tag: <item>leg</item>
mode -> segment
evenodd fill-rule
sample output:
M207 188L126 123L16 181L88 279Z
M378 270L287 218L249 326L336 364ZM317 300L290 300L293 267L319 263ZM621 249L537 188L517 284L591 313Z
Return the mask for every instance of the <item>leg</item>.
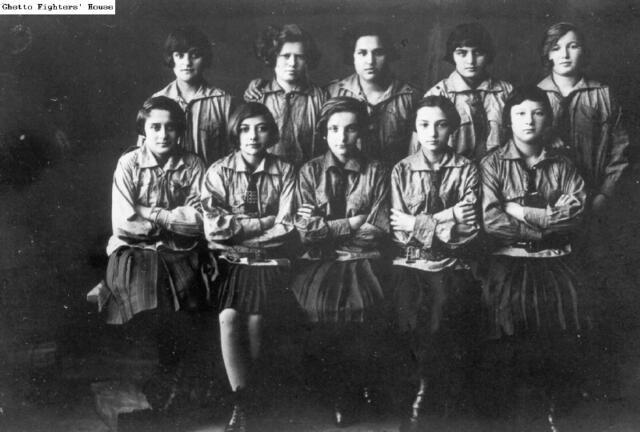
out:
M263 319L262 315L253 314L248 317L247 325L249 340L250 356L253 362L257 360L260 354L261 345L262 341Z
M246 388L247 382L248 372L250 368L250 360L243 332L243 324L240 313L233 309L225 309L219 314L220 334L220 340L224 364L232 391Z

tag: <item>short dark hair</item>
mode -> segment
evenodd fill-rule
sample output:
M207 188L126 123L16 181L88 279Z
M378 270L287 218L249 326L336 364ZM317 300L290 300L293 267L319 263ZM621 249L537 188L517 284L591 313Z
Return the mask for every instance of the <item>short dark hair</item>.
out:
M254 49L256 57L272 69L275 66L277 57L285 43L290 42L301 42L304 47L304 52L307 63L307 68L311 70L317 66L321 57L321 53L310 34L295 24L286 24L280 27L276 26L269 26L259 35L254 44Z
M146 100L138 111L136 121L136 128L139 135L145 136L145 124L152 110L161 110L170 112L170 117L174 123L174 126L179 136L183 135L186 129L186 124L185 113L177 102L165 96L156 96Z
M236 107L230 116L227 131L230 144L235 148L239 148L239 132L242 122L248 118L257 117L261 116L266 120L270 135L270 141L267 146L271 146L278 142L279 138L279 133L277 124L272 114L266 106L257 102L245 102Z
M343 60L346 65L353 65L353 56L356 44L361 37L368 36L377 36L380 40L385 50L388 60L392 61L398 59L399 55L393 44L393 40L390 35L385 26L380 23L374 22L364 22L353 25L345 30L339 40L343 56Z
M558 40L568 33L573 32L575 33L582 47L583 52L582 63L584 65L588 64L589 52L586 46L584 35L574 24L567 22L560 22L550 26L546 31L541 44L541 61L546 70L550 70L553 66L552 61L548 58L553 46L557 44Z
M418 111L424 107L437 107L441 109L445 115L452 132L459 128L461 121L460 116L454 104L447 97L436 95L432 95L424 98L419 101L416 106L413 113L412 122L414 130Z
M505 132L505 139L508 140L512 138L511 119L511 110L514 106L518 105L527 100L535 102L541 103L549 122L551 122L553 118L553 112L546 92L534 85L526 85L524 86L516 87L505 102L502 115L502 122Z
M486 53L489 64L495 58L495 51L493 41L487 30L480 23L464 23L455 27L449 35L446 44L446 50L443 59L451 64L455 64L453 57L453 53L457 48L464 47L474 47L479 49Z
M361 131L367 128L369 121L369 117L365 103L353 98L345 96L339 96L337 97L331 98L324 103L322 107L316 129L320 136L326 137L327 131L327 124L332 115L341 112L350 112L356 114L358 125Z
M173 52L188 52L194 49L203 59L204 68L210 66L212 59L211 43L205 34L194 26L187 26L178 28L171 32L166 39L164 46L164 64L171 68L175 66L173 59Z

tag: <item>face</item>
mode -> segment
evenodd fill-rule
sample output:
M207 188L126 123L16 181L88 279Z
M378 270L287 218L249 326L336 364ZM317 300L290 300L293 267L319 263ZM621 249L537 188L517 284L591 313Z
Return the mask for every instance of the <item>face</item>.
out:
M456 67L456 71L465 79L473 81L483 78L486 72L486 68L489 64L489 60L486 52L478 48L465 46L463 47L457 47L454 51L452 56Z
M387 72L387 56L386 51L379 37L377 36L362 36L356 42L354 50L354 67L357 74L361 80L368 81L374 81L381 78Z
M552 64L552 69L554 73L563 76L575 76L579 74L583 56L583 49L579 40L575 32L571 31L560 38L551 48L548 57Z
M144 126L145 132L145 144L155 157L161 159L169 156L177 145L179 137L173 120L170 111L153 109L150 112Z
M511 120L511 126L514 139L519 142L527 144L537 142L542 136L546 128L548 117L541 103L529 100L525 100L520 104L512 106L510 114Z
M339 160L343 160L356 149L356 144L359 137L359 127L356 114L351 112L339 112L331 115L327 123L327 135L326 140L331 151Z
M173 52L173 60L174 64L173 71L177 80L189 83L194 83L198 81L202 78L202 74L204 70L204 60L202 54L196 49L191 49L187 52Z
M267 120L262 116L245 118L240 124L238 132L239 144L240 151L244 157L253 157L262 155L270 144L271 134Z
M304 50L304 44L301 42L285 42L282 47L280 52L277 57L274 71L278 81L289 83L296 83L305 77L307 67L307 63Z
M421 145L423 152L436 153L441 153L446 149L451 131L446 115L440 107L421 107L416 114L416 122L415 126L417 134L418 140Z

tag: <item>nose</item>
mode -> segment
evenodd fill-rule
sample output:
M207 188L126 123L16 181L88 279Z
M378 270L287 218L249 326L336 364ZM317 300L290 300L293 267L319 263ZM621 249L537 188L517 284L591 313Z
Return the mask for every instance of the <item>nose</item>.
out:
M471 53L468 57L467 55L468 64L472 66L475 66L477 61L477 54L475 53Z
M569 58L569 48L568 46L564 48L564 58L567 59Z
M427 128L427 133L430 138L437 138L438 134L437 130L435 126L436 125L428 125Z
M167 136L166 132L166 128L163 126L162 126L158 128L157 133L158 138L165 140L163 139Z
M296 62L296 57L292 55L286 59L287 66L295 66Z
M525 121L527 125L532 125L534 122L534 115L533 113L529 113L525 115Z

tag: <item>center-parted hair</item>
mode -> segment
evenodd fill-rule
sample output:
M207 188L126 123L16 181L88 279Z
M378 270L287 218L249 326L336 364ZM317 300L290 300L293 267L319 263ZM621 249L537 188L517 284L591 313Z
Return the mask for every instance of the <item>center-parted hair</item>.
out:
M546 92L534 85L526 85L524 86L516 87L505 102L502 115L502 123L505 130L505 138L507 142L513 135L511 127L512 125L511 118L511 109L515 106L520 104L527 100L540 103L547 117L547 121L551 122L553 118L553 112L548 98Z
M269 131L269 138L268 148L278 142L279 138L278 128L273 116L267 107L261 103L253 102L245 102L236 107L230 116L228 126L228 134L229 142L233 148L238 149L240 144L239 139L240 127L243 121L249 118L258 117L263 117L267 124Z
M360 132L368 127L369 117L365 103L353 98L345 96L338 96L330 99L323 104L318 122L316 130L322 137L326 137L327 133L327 124L332 115L342 112L350 112L356 115L357 120Z
M282 26L269 26L259 35L254 44L254 49L256 57L271 68L275 67L277 57L282 49L283 45L288 42L301 42L304 47L304 53L307 63L307 67L310 71L317 66L321 57L321 53L310 34L295 24L286 24Z
M413 129L415 129L417 114L420 109L426 107L435 107L440 108L445 115L451 131L454 131L459 128L461 121L460 116L454 104L447 97L436 95L432 95L424 98L419 101L416 106L413 113L412 120Z
M152 110L161 110L170 112L170 117L179 136L183 135L186 129L186 124L185 113L177 102L165 96L156 96L145 101L137 114L136 123L136 128L139 135L145 136L145 124Z
M178 52L185 53L190 51L194 51L203 58L203 64L205 68L210 66L212 60L211 43L205 34L198 29L192 26L188 26L178 28L171 32L167 38L164 45L164 63L172 69L175 65L173 59L173 53Z
M343 57L344 64L349 65L353 65L354 61L353 57L356 44L361 37L368 36L377 36L379 39L386 53L387 59L391 61L398 59L399 55L393 44L393 40L386 28L383 24L375 22L363 22L354 25L346 29L341 36L339 41Z
M455 65L453 58L453 53L457 48L464 47L475 47L486 53L489 64L493 61L495 54L493 40L487 30L480 23L464 23L455 27L448 37L446 44L446 51L443 60Z
M570 32L574 32L575 33L583 51L581 64L586 65L589 57L589 53L585 44L584 34L574 24L567 22L560 22L550 26L545 32L541 45L541 61L544 67L549 71L553 66L552 62L549 58L549 54L554 46L557 44L558 40Z

